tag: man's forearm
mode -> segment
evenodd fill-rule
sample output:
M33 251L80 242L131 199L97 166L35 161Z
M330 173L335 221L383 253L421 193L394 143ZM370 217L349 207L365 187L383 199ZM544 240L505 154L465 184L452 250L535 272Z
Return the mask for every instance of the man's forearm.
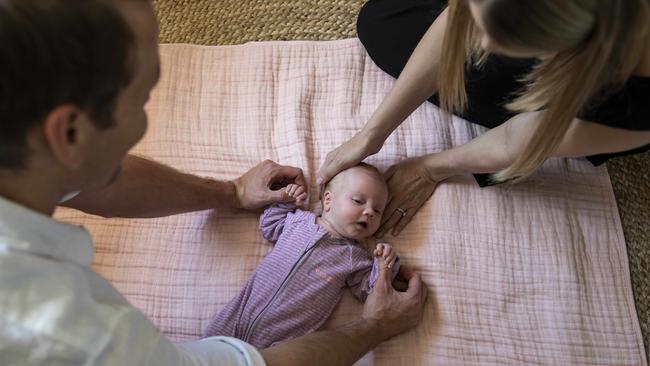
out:
M368 352L373 349L386 338L384 333L378 325L374 325L365 320L361 320L337 329L319 331L281 344L261 351L268 366L282 366L286 365L297 366L326 366L351 365Z
M62 204L64 206L75 208L85 212L106 217L159 217L186 212L202 210L218 207L232 207L237 205L237 196L235 187L232 182L223 182L180 172L162 164L132 155L128 155L124 160L122 173L118 180L103 190L92 192L83 192L76 197Z

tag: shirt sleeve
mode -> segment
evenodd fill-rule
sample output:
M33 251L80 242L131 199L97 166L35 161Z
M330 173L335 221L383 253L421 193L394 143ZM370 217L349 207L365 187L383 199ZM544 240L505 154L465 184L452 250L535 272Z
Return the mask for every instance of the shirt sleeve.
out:
M351 254L351 273L346 282L352 293L358 300L365 302L367 297L374 287L379 275L379 261L377 257L372 257L364 248L355 248ZM398 256L391 268L391 278L393 281L399 272L400 264L400 260Z
M288 217L298 208L294 203L276 203L268 207L261 216L259 226L262 235L265 239L273 242L277 241L283 230Z
M174 343L161 334L155 326L140 312L135 307L126 311L115 324L112 331L108 332L106 342L102 343L92 364L97 365L132 365L167 366L266 366L265 362L260 353L252 346L238 339L227 337L211 337L191 342L179 343Z
M219 337L221 336L202 339L197 341L177 344L177 348L197 359L192 365L211 365L256 366L262 366L266 365L264 360L258 350L251 345L238 339L229 337Z

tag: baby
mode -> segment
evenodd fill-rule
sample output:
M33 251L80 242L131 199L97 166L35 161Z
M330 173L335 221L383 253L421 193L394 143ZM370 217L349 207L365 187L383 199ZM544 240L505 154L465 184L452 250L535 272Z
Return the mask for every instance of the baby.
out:
M325 188L322 200L323 212L321 216L296 208L305 202L307 195L304 187L292 184L283 188L294 199L294 203L276 203L266 209L260 219L260 229L264 238L275 243L273 250L267 255L239 294L213 319L204 332L204 336L224 335L239 338L261 349L317 330L328 318L341 298L344 288L349 287L353 295L363 302L375 284L379 273L380 258L391 270L394 279L398 272L399 259L389 244L378 244L374 250L374 259L359 242L373 235L378 228L388 197L387 187L381 174L375 167L363 163L343 171L333 178Z

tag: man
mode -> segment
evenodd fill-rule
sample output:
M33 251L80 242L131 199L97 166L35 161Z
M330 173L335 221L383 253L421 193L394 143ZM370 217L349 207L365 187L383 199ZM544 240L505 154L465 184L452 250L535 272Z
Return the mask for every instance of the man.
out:
M225 337L215 337L177 345L167 340L143 314L128 304L108 282L92 271L90 265L94 253L90 237L84 229L57 222L50 217L58 203L103 216L152 217L212 208L258 208L286 197L269 187L287 181L305 186L301 170L265 161L232 182L221 182L189 175L141 158L125 155L146 131L145 103L158 78L157 25L150 2L131 0L0 0L0 365L264 365L349 365L382 341L413 327L421 320L426 293L419 276L407 270L402 273L410 281L407 292L394 291L385 268L359 320L338 329L317 332L266 350L257 350L242 341Z

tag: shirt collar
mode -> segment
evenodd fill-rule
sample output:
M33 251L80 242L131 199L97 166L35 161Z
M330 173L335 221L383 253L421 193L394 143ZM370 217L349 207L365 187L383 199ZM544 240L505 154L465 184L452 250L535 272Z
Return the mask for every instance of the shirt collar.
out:
M7 247L12 250L22 251L63 261L70 261L85 266L90 266L94 256L94 251L90 234L82 227L59 222L48 216L44 215L1 197L0 198L0 248Z

